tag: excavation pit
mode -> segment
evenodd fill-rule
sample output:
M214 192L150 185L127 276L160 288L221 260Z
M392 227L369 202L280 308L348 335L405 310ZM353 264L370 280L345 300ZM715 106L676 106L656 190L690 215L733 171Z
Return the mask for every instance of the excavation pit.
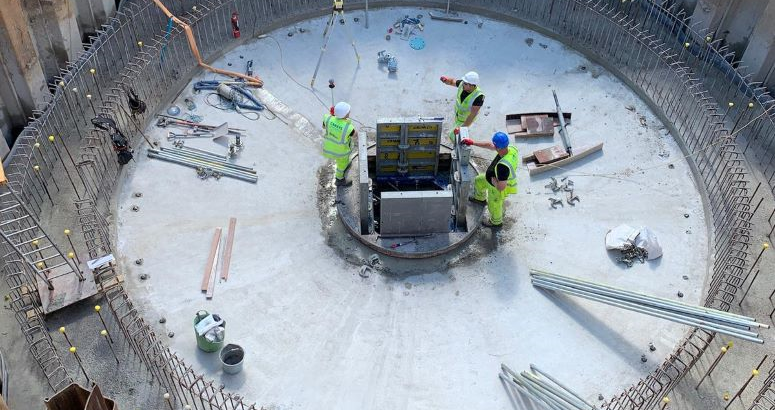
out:
M274 110L280 102L291 111L264 112L257 121L212 107L188 85L158 112L192 98L206 123L222 123L248 130L237 163L256 168L257 184L227 178L199 180L193 170L147 158L142 150L125 169L118 200L117 253L131 294L145 317L167 317L158 334L190 332L189 316L202 308L218 312L229 324L228 341L255 353L237 377L223 377L217 356L197 353L194 341L179 336L166 342L196 370L265 405L306 408L510 408L509 398L496 376L501 362L520 370L534 362L595 403L600 393L608 399L645 376L681 339L687 327L577 299L536 290L530 284L528 269L536 268L611 284L672 299L681 290L685 302L699 303L708 267L708 236L701 196L688 163L665 125L623 82L565 45L519 26L464 13L470 25L424 19L424 48L418 51L396 36L386 41L383 30L405 15L426 14L426 9L371 9L369 30L348 18L361 58L360 67L341 25L333 33L317 78L336 78L335 100L348 100L359 133L368 134L380 118L445 114L442 137L450 130L455 89L438 82L439 75L459 76L474 68L480 73L486 101L472 129L472 138L481 141L506 128L505 115L516 112L542 112L554 109L551 90L556 89L566 111L574 113L570 130L578 141L605 141L605 149L563 169L531 177L523 167L518 170L519 193L507 199L505 227L497 231L485 227L459 234L472 236L449 253L422 261L383 257L384 271L362 278L358 269L374 250L354 238L353 225L340 223L331 166L320 154L320 128L331 101L330 90L321 84L311 92L305 88L319 54L325 17L294 23L306 31L281 28L224 53L212 66L238 68L249 58L266 85L257 95ZM627 268L609 256L602 245L606 230L622 223L647 226L658 234L666 254L660 260ZM226 230L230 216L237 219L229 279L217 282L210 301L198 289L215 227ZM552 177L570 177L581 202L552 209L549 199L558 195L545 187ZM515 142L522 155L556 144L556 138L543 137ZM377 53L385 48L400 61L395 74L377 63ZM476 148L472 160L479 170L487 167L495 153ZM165 145L165 131L152 125L143 132ZM186 142L196 149L219 149L206 139ZM479 221L483 208L469 207L468 219ZM191 81L212 80L211 73L199 72ZM380 238L383 249L403 240ZM143 211L122 213L133 203ZM547 47L528 46L526 37ZM137 274L154 273L142 283ZM131 263L142 255L143 265ZM642 354L654 359L641 363ZM310 125L299 127L301 117Z

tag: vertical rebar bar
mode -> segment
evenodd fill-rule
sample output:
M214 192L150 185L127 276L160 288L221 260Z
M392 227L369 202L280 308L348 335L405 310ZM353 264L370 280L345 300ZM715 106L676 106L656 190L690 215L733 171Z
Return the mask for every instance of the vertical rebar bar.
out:
M714 360L711 365L698 383L695 387L695 390L699 388L701 384L712 372L719 363L724 356L733 346L733 342L729 341L727 345L722 347L720 352L718 356Z
M78 364L80 369L87 380L87 384L91 384L91 380L87 374L84 367L80 357L77 352L77 351L76 347L72 346L69 348L69 352L74 355L75 358Z
M105 329L109 328L108 327L101 313L101 306L99 305L94 305L94 310L98 316ZM108 332L108 337L110 341L110 343L114 343L113 339L112 338Z
M67 342L69 347L72 347L73 345L68 336L66 332L66 331L65 327L60 327L58 330L64 337Z
M81 263L81 262L79 257L77 255L76 248L70 236L71 232L70 229L64 229L64 234L67 239L67 240L71 247L72 252L74 255L74 257L78 264L79 267Z
M112 345L113 343L110 339L110 335L108 331L105 329L100 330L100 335L104 337L109 348L116 361L117 365L120 365L120 363L117 355Z
M745 277L747 279L748 275L750 275L751 271L755 268L765 250L769 248L769 243L764 243L761 250L752 265ZM738 306L742 306L741 305L748 293L751 289L758 275L759 271L758 269L756 273L750 283L748 288L745 292L741 298L740 303L739 301Z
M743 385L731 399L725 407L726 410L742 393L750 383L754 377L758 376L759 372L759 369L766 360L769 355L765 355L759 364L752 370L751 374ZM741 400L742 402L742 397Z

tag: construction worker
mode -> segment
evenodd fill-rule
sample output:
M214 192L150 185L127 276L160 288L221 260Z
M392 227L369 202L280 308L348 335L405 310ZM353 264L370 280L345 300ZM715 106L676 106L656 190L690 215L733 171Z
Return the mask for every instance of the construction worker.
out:
M490 216L488 220L481 221L484 226L493 227L501 227L503 222L503 205L507 196L518 192L516 172L519 156L517 148L509 145L509 139L507 134L503 132L496 132L493 136L491 142L476 142L469 138L462 139L461 144L489 149L497 151L497 155L489 166L484 174L479 174L474 180L473 194L469 199L474 202L487 205Z
M348 186L352 185L352 181L345 179L344 174L350 163L350 157L352 146L352 142L357 136L355 129L349 117L351 106L345 102L339 102L334 106L331 114L325 114L323 121L323 127L325 131L325 136L323 140L323 155L327 158L334 159L336 166L336 186Z
M455 129L462 127L469 127L474 121L483 105L485 95L478 86L479 82L479 77L478 73L472 71L467 73L460 79L456 79L451 77L443 76L439 79L445 84L456 87L458 89L455 100L455 120L453 129L448 136L454 145L455 142Z

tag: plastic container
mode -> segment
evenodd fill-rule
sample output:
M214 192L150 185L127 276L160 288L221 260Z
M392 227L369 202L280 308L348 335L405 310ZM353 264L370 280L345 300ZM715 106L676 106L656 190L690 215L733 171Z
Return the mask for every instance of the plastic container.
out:
M239 373L242 369L244 357L244 350L241 346L233 344L227 344L221 351L219 355L223 371L229 374L234 374Z
M223 346L224 342L223 340L219 342L210 342L203 336L198 335L195 328L194 329L195 335L198 348L206 352L215 352L219 350ZM210 314L206 310L201 310L196 313L194 320L194 327L202 320ZM223 326L225 331L225 321L221 326Z

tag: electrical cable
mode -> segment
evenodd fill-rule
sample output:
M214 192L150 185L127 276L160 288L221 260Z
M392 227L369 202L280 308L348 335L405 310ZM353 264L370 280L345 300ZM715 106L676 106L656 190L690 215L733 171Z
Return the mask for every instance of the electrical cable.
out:
M257 121L260 117L260 113L256 112L245 112L241 111L239 105L232 101L226 99L214 91L206 95L204 100L206 104L214 108L225 111L234 111L241 115L247 119L253 121ZM220 99L217 103L213 103L209 98L214 95ZM252 117L247 114L253 114L257 117Z
M271 35L268 34L264 36L273 40L277 47L279 52L280 63L281 69L289 79L290 79L299 86L299 87L312 93L325 109L329 109L329 107L312 88L304 85L295 79L287 70L284 65L283 49L281 45L277 39ZM363 124L363 123L355 118L350 117L350 119L360 125L359 131L376 130L376 128L374 127ZM260 36L258 38L260 39L265 37Z
M280 60L280 64L281 68L285 75L300 87L305 90L310 91L326 110L330 107L323 101L313 89L302 84L293 77L287 70L284 65L284 61L283 52L281 45L277 39L271 35L266 35L266 38L269 38L273 40L277 46L279 53ZM261 36L258 37L261 38Z
M261 111L266 107L250 92L242 87L240 82L238 82L233 86L229 85L235 82L209 81L198 81L193 84L193 88L195 92L206 90L216 91L224 97L231 101L240 108L255 111ZM246 98L252 105L245 101Z

